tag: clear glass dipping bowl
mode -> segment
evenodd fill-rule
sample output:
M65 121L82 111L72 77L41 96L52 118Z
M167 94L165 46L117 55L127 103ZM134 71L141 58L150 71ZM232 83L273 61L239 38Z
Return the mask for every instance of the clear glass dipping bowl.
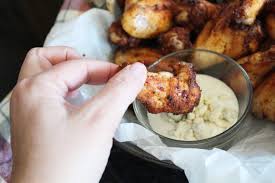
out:
M252 86L248 76L244 69L232 59L227 56L211 51L207 50L197 49L190 49L172 53L163 57L147 68L150 72L154 72L157 66L162 62L170 62L175 59L178 59L182 61L192 63L194 66L198 74L204 74L209 75L221 80L229 86L234 92L238 100L239 104L239 110L238 121L231 127L222 133L213 137L201 140L193 141L186 141L171 139L155 132L151 127L148 120L147 111L145 107L141 103L136 100L133 105L135 113L140 124L151 131L158 135L165 144L170 147L196 148L209 149L216 147L218 148L227 149L235 142L243 136L247 130L243 127L245 122L245 118L250 109L252 97Z

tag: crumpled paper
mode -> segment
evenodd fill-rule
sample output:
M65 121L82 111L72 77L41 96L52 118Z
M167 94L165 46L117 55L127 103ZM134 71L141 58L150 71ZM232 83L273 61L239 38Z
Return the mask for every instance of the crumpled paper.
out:
M227 151L219 149L206 150L202 149L189 149L169 147L162 143L159 137L143 127L137 124L135 116L128 111L117 130L114 138L120 142L131 142L140 148L161 160L169 160L179 167L185 170L186 175L190 183L275 183L275 124L261 120L257 120L250 116L246 118L247 122L245 127L248 131L247 136ZM64 45L73 47L86 56L93 59L107 60L111 57L113 50L107 39L107 30L109 26L114 19L113 15L107 11L94 8L78 17L73 18L67 22L56 24L50 32L44 46ZM84 86L81 89L80 95L76 98L70 100L74 103L80 104L88 98L98 92L100 88L88 86Z

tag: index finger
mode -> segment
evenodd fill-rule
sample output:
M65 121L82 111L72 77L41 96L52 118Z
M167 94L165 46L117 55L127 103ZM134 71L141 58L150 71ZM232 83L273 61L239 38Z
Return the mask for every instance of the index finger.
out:
M58 64L51 69L36 76L43 79L43 83L48 83L55 84L56 87L62 94L64 97L69 92L79 88L82 84L99 84L106 83L118 70L118 65L107 62L100 61L84 60L74 60Z
M28 53L21 68L21 70L19 76L19 80L21 80L25 78L30 77L37 74L47 70L51 68L52 66L65 61L70 60L76 59L80 59L81 57L77 52L75 49L68 47L63 46L59 46L57 47L53 47L35 48L31 49Z

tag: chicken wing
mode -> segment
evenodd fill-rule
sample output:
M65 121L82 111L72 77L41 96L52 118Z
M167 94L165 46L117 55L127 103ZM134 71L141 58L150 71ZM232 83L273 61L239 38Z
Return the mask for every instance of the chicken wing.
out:
M217 16L221 9L221 5L211 3L206 0L195 0L197 1L191 0L183 0L176 4L174 12L175 12L175 21L178 25L187 27L191 30L196 30L198 33L203 27L207 21Z
M172 25L172 13L170 7L172 4L172 0L141 0L137 1L135 0L131 0L131 2L126 2L125 10L122 16L122 27L127 33L133 37L143 39L152 38L157 36L161 33L166 32Z
M137 62L140 62L148 66L150 65L162 57L162 56L158 50L149 48L131 48L129 49L120 49L117 51L116 52L114 58L114 62L118 65L122 66L130 64Z
M125 0L116 0L121 10L123 10L125 6Z
M265 25L266 29L267 33L268 33L270 38L274 40L275 40L275 5L274 8L274 12L267 15L265 22L266 26Z
M253 101L253 105L252 110L254 115L259 118L264 118L268 119L272 121L275 121L275 72L274 72L268 76L264 81L264 82L259 85L256 89L254 95Z
M144 86L143 90L139 94L137 98L147 109L151 113L156 113L167 112L177 114L184 114L192 111L194 107L198 105L200 98L201 92L199 87L196 81L196 75L191 65L187 64L179 63L180 65L179 70L174 74L167 72L162 72L156 73L148 72L147 79Z
M192 46L190 39L190 30L182 27L174 27L167 32L160 35L159 40L160 45L163 52L163 53L167 54L173 52L189 48Z
M245 69L249 76L254 88L256 88L263 80L267 73L268 74L274 67L275 69L275 45L268 50L263 52L258 52L249 56L239 59L238 62L241 66Z
M120 21L117 21L112 23L109 29L109 40L114 44L119 46L136 47L139 45L141 40L136 38L134 38L128 35L123 29L121 25Z
M241 23L246 25L250 25L254 24L255 21L257 16L262 8L263 8L265 3L269 1L267 0L239 0L239 6L235 9L234 14L234 18L237 23Z
M236 59L251 53L254 53L258 49L260 42L264 36L261 25L257 22L250 26L237 25L232 23L233 11L237 6L231 4L226 7L218 18L209 21L206 25L202 31L198 36L195 42L195 48L206 49L218 52L229 56ZM219 62L221 60L210 60L213 58L209 58L207 54L200 55L199 53L194 55L194 61L202 63L202 67L208 67L208 66Z

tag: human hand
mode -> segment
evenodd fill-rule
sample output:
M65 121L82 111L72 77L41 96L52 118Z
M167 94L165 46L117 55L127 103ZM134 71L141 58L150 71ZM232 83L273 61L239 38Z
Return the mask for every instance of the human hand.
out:
M136 96L142 88L146 78L146 70L144 66L138 63L128 66L116 74L118 68L114 64L103 62L82 60L73 49L65 47L50 47L46 48L37 48L30 51L25 60L20 73L18 82L13 91L11 99L11 106L13 165L12 182L16 183L20 182L37 183L52 183L99 182L107 162L112 144L112 138L119 123L128 106L132 103ZM65 98L69 93L75 90L85 83L94 84L99 84L108 82L99 94L93 97L81 106L75 106L67 102Z

